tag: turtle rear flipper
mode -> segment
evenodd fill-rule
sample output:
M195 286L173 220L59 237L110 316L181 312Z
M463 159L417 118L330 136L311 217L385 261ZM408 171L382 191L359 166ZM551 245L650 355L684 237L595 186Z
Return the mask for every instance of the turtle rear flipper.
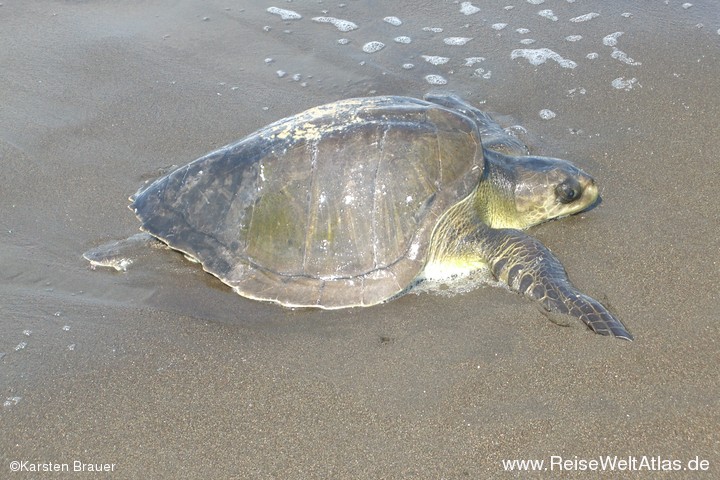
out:
M581 320L596 333L633 341L633 336L628 332L622 323L599 302L591 297L582 293L571 283L565 270L557 258L543 245L537 240L517 230L509 229L490 230L489 234L476 243L482 247L494 276L499 280L507 284L511 290L540 302L547 311L567 315Z

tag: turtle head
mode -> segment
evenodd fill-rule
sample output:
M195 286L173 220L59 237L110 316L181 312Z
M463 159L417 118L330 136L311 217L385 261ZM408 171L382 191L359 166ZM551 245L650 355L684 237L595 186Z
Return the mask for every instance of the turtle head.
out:
M489 175L488 179L505 199L506 207L502 213L498 209L495 216L489 214L488 223L495 228L526 228L553 219L578 213L594 205L599 197L598 189L593 178L568 161L554 158L534 156L507 156L494 152L488 156Z

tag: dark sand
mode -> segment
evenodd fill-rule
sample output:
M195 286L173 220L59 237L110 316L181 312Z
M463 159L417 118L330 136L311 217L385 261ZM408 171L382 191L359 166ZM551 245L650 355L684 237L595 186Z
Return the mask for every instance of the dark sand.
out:
M504 473L501 459L545 459L543 477L596 478L596 472L549 471L551 455L578 462L609 455L650 462L706 460L710 469L694 478L720 478L720 380L718 167L720 102L720 13L714 0L654 2L475 2L482 11L465 17L454 2L385 2L348 0L343 8L335 2L201 1L173 2L3 2L0 13L0 345L0 478L11 478L11 461L74 466L73 462L114 464L114 478L524 478L533 475ZM91 270L80 254L93 246L132 235L139 227L125 199L166 166L183 164L276 119L336 99L377 93L419 96L432 88L423 77L438 73L449 81L442 87L529 129L536 152L573 159L601 182L604 203L586 214L537 227L532 231L561 258L578 287L609 304L637 338L631 343L594 335L578 324L567 329L550 323L530 301L500 289L484 288L459 296L409 295L384 306L335 312L294 311L243 299L177 253L158 249L126 273ZM513 49L546 47L579 64L570 70L551 60L539 66L509 56ZM311 20L323 11L361 26L347 34ZM273 5L298 11L304 18L286 22L264 10ZM641 65L625 64L602 39L621 30L616 47ZM360 50L367 41L382 40L387 47L371 55ZM637 78L631 91L613 88L612 80ZM443 37L473 37L465 46L445 46ZM647 470L619 472L626 478L658 478ZM432 66L421 55L449 56L446 65ZM583 23L569 20L592 11L601 15ZM404 20L398 28L381 20L390 14ZM557 22L537 15L541 9L553 9ZM469 68L463 58L476 56L487 59ZM554 110L556 118L541 120L539 110ZM413 38L408 45L393 42L399 34ZM662 478L691 478L686 470ZM443 27L443 33L423 32L422 27Z

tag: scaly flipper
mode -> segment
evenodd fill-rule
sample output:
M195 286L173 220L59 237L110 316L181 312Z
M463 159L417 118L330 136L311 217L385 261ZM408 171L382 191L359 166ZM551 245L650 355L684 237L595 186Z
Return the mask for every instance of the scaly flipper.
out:
M488 235L476 241L481 244L492 273L499 280L505 283L514 291L540 302L547 311L566 314L581 320L596 333L630 340L634 337L626 330L623 324L598 301L582 293L572 285L564 268L558 259L543 245L537 240L517 230L509 229L489 229Z

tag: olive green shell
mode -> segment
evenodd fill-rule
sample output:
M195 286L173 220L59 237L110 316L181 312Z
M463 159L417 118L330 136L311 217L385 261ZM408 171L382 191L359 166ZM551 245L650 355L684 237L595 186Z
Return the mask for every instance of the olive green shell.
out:
M379 304L408 287L423 268L432 232L440 215L471 192L478 183L485 167L477 121L453 108L418 99L388 96L345 100L314 108L274 123L237 142L221 148L155 181L132 197L132 208L142 222L142 229L202 263L203 267L245 297L276 302L288 306L310 306L329 308Z

